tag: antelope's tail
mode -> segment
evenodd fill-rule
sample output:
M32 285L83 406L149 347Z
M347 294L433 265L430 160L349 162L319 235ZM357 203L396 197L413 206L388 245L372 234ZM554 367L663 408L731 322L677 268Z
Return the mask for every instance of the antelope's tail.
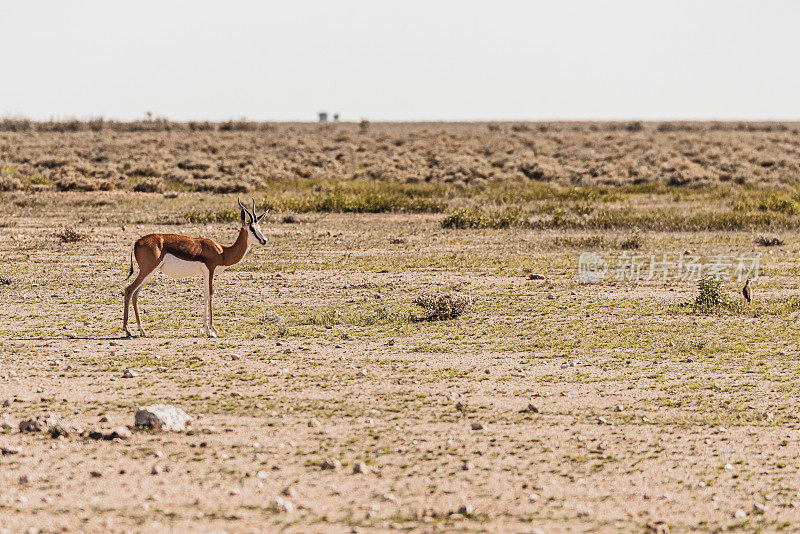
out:
M134 257L135 242L131 245L130 256L130 268L129 273L125 280L126 281L133 275L134 271L133 263Z

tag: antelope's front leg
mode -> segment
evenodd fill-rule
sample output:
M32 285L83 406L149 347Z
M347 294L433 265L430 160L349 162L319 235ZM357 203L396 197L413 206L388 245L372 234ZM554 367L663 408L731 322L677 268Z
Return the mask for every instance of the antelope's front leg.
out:
M217 337L218 334L213 324L213 305L214 283L214 273L212 272L209 277L208 290L209 297L208 298L208 305L209 319L208 326L211 333L211 337Z
M205 334L209 337L217 337L217 335L210 323L211 297L212 289L213 271L207 270L204 274L204 326Z

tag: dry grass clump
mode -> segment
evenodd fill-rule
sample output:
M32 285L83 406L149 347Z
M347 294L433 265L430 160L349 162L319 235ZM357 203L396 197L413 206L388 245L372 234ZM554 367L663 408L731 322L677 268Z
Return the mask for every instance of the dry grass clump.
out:
M473 299L469 296L461 294L451 293L426 292L414 298L412 302L423 309L425 313L423 316L412 317L412 321L441 321L455 319L459 317L467 311L473 305Z
M508 207L501 210L488 211L475 207L462 208L452 213L448 214L442 222L442 228L466 229L483 228L507 228L513 225L519 225L524 223L521 217L521 210L516 207Z
M784 246L784 241L778 237L772 236L773 237L767 236L762 236L757 237L755 241L758 245L766 247L779 246Z
M12 191L21 190L23 187L23 183L15 173L8 172L4 170L0 170L0 191Z
M66 176L55 181L55 186L58 191L107 191L115 189L114 184L107 180L97 179L92 179L82 176Z
M160 193L165 193L166 187L163 181L156 179L149 179L141 181L134 186L133 190L137 192Z
M72 243L87 240L89 236L80 232L74 227L66 227L66 226L61 229L54 234L62 243Z

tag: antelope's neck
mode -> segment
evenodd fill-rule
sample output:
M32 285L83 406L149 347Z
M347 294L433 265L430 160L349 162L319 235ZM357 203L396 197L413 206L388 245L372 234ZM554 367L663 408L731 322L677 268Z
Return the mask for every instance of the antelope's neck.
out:
M247 229L243 226L236 240L232 245L225 247L224 245L222 253L223 259L222 266L228 266L233 265L241 261L246 254L249 248Z

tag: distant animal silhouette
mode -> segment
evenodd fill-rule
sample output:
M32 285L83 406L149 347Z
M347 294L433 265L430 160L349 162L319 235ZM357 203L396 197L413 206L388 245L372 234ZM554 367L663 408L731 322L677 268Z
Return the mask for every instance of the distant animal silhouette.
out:
M745 285L742 290L742 293L745 299L748 303L752 301L752 292L751 279L747 279Z

